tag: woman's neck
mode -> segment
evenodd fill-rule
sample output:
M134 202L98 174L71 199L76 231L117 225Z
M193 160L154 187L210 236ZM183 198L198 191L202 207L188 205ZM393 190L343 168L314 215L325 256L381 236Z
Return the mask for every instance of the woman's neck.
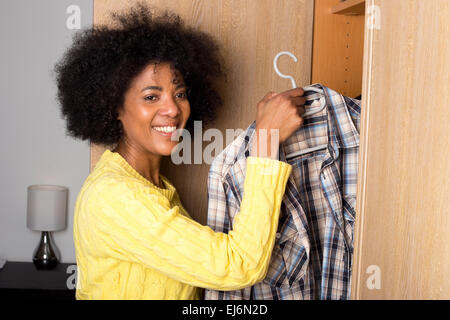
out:
M124 141L121 141L116 147L113 151L119 153L138 173L158 187L164 188L163 182L160 179L159 175L161 160L162 156L153 154L132 146Z

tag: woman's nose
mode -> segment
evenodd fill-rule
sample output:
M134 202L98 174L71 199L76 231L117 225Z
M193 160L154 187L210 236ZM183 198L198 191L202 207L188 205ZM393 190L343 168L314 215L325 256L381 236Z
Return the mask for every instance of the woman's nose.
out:
M172 118L176 117L180 113L180 109L176 102L175 103L174 99L168 98L162 109L161 111L160 109L160 114L166 116L172 117Z

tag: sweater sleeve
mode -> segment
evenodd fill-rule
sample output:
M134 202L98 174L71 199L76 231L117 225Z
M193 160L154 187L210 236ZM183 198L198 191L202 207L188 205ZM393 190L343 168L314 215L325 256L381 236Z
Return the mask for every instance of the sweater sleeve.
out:
M167 199L161 195L151 194L142 186L119 181L111 178L104 179L92 190L86 201L85 215L79 219L80 227L89 229L91 254L137 263L156 270L176 280L194 286L219 290L234 290L246 287L262 280L266 275L277 229L281 203L287 180L291 171L291 166L285 163L264 158L248 157L244 187L244 194L240 211L234 221L234 228L227 234L215 232L208 226L204 226L181 214L179 206L171 207Z

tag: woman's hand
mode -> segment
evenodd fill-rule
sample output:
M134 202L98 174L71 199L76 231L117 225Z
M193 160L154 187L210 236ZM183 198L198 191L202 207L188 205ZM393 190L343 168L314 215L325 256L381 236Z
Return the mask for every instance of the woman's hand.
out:
M257 105L256 128L256 133L251 154L252 156L265 157L276 159L278 155L279 144L283 142L302 126L303 120L302 115L305 110L304 106L305 100L303 96L304 92L302 88L296 88L284 92L278 93L269 92L265 96Z

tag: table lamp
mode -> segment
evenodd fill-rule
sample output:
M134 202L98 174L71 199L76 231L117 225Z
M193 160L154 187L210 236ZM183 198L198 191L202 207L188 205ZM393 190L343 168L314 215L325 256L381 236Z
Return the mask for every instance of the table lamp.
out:
M65 229L66 225L67 202L68 194L68 189L62 186L48 185L33 185L28 187L27 200L27 227L32 230L41 231L41 235L40 242L33 254L33 261L37 269L53 269L58 263L59 257L59 253L51 238L51 231L57 231Z

